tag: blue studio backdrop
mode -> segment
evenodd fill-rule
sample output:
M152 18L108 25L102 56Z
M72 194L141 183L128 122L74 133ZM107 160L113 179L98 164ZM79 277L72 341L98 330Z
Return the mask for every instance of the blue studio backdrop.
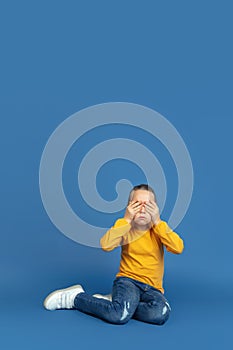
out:
M232 167L231 163L232 131L232 2L227 0L219 1L149 1L93 1L23 1L1 2L0 9L1 57L0 99L1 131L1 212L0 343L1 349L64 349L76 347L80 349L118 349L122 347L135 350L147 346L178 349L230 349L231 343L233 282L232 277L232 248L233 240L231 224ZM120 260L120 248L107 254L98 248L75 242L67 237L52 223L42 203L39 185L39 167L44 148L53 131L71 115L91 106L110 102L127 102L144 106L160 113L174 126L183 139L191 157L194 175L193 195L188 211L175 230L184 239L185 249L180 256L165 253L165 272L164 281L165 293L172 306L171 318L162 328L132 320L124 326L115 326L77 311L48 312L43 307L43 299L53 290L79 283L90 293L109 293ZM103 141L115 138L127 138L141 143L155 155L163 168L167 183L167 200L161 218L168 220L177 195L178 184L177 169L165 146L145 130L120 124L100 126L88 132L75 142L67 155L63 169L64 192L74 212L86 222L97 227L110 227L123 210L116 213L102 213L94 210L82 199L77 180L79 164L92 147ZM132 161L120 158L107 162L101 167L96 177L96 186L99 194L107 201L116 199L116 183L124 177L135 184L146 180L143 170Z

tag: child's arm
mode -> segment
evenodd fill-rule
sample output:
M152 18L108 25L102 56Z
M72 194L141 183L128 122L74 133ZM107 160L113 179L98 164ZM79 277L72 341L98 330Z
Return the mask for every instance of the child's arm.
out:
M152 223L152 228L155 233L159 236L161 243L165 246L168 251L173 253L178 254L182 253L184 246L183 241L178 235L178 234L173 231L172 230L164 220L163 222L160 218L159 208L157 204L153 201L149 201L147 202L146 203L146 209L149 214L150 214Z
M158 235L163 245L166 247L167 251L177 254L179 254L183 252L184 246L183 240L180 238L178 234L173 231L172 230L165 221L160 220L160 221L157 225L153 225L152 228L154 232Z
M120 245L122 241L122 237L130 231L131 225L126 219L122 218L123 219L119 219L115 222L114 226L109 229L100 240L100 244L103 250L106 251L110 251Z
M139 201L133 201L129 202L125 212L124 218L120 219L117 220L114 226L107 231L105 235L101 238L100 243L101 246L103 250L107 251L111 251L122 243L122 237L129 232L131 227L131 223L136 213L140 210L141 204Z

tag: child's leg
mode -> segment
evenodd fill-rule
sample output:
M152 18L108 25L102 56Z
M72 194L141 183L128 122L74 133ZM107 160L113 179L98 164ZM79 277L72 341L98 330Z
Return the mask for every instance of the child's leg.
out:
M112 301L112 294L111 293L106 295L99 294L95 294L93 295L94 297L107 300Z
M85 293L81 293L77 295L74 301L74 308L85 313L98 317L108 322L116 324L123 324L129 321L132 317L138 305L140 298L140 292L138 288L131 281L126 278L120 277L115 279L113 286L112 295L112 302L108 300L98 298L89 295Z
M163 294L156 290L152 288L145 292L141 295L141 300L137 308L133 317L134 318L141 321L158 325L162 325L168 320L171 309L169 304Z

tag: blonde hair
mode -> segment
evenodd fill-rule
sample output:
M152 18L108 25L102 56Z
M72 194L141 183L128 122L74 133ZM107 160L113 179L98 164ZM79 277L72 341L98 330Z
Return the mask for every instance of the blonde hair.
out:
M134 186L132 190L131 190L129 194L128 203L132 200L133 196L135 191L140 190L145 190L150 192L154 195L155 201L156 202L157 202L155 193L152 187L147 184L142 184Z

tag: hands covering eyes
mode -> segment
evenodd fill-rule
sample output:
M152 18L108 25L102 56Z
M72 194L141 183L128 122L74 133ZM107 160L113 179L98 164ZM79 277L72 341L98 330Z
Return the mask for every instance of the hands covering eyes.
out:
M127 206L124 218L130 223L134 218L137 213L141 212L143 213L144 212L148 213L151 217L152 224L156 224L160 221L160 217L159 208L157 204L153 201L149 200L150 201L131 201Z

